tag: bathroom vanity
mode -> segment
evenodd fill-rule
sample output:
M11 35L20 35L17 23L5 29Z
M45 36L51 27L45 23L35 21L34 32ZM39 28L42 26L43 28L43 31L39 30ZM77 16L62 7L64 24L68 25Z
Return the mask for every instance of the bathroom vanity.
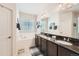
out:
M52 34L46 33L42 33L44 34L36 34L35 37L35 44L38 49L42 52L44 56L79 56L79 40L78 39L69 37L63 36ZM53 39L53 37L54 37L54 38Z

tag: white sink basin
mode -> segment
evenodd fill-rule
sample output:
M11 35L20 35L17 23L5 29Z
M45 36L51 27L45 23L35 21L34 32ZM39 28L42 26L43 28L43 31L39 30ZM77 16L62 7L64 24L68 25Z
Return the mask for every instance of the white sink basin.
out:
M73 44L65 41L60 40L56 40L57 43L60 43L66 45L71 45Z
M51 38L48 38L48 40L51 40Z

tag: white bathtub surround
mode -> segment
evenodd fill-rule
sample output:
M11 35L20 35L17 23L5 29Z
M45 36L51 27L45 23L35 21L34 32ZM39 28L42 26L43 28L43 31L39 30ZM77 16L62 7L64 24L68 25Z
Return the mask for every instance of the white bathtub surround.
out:
M23 49L25 50L24 54L21 54L21 55L25 55L28 56L29 55L30 57L31 53L30 53L30 49L29 49L32 46L36 45L34 44L35 33L22 33L22 32L20 32L17 30L16 37L17 39L16 39L16 51L17 51L17 53L18 53L18 50ZM17 55L18 55L18 54Z

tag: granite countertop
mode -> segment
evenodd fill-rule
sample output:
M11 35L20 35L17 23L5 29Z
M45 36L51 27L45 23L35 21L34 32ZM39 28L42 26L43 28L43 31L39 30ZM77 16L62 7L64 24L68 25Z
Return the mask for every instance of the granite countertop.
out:
M77 39L79 40L79 37L67 36L59 34L56 34L45 32L46 34L50 34L54 36L61 36L70 38Z
M57 40L54 40L49 37L47 37L44 35L39 34L36 36L39 36L43 38L56 44L63 47L68 49L78 54L79 54L79 46L73 45L75 44L69 45L65 45L61 43L58 43Z

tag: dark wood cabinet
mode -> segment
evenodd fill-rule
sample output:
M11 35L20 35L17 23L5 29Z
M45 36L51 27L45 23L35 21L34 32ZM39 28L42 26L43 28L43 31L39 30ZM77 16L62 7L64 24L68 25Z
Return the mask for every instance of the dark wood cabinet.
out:
M49 41L47 41L47 55L50 56L57 56L57 45Z
M35 44L38 49L44 54L42 55L49 56L79 56L79 53L78 55L75 51L74 53L73 51L66 48L55 43L43 38L44 37L36 36L35 37Z
M42 38L41 45L41 49L42 53L46 56L47 55L47 51L46 42L47 40Z
M35 46L38 47L38 36L35 35Z
M37 36L35 38L35 44L37 48L41 49L41 37Z
M72 51L60 46L58 46L58 56L79 56L79 55L75 53Z
M40 36L39 41L39 50L42 51L42 38Z

